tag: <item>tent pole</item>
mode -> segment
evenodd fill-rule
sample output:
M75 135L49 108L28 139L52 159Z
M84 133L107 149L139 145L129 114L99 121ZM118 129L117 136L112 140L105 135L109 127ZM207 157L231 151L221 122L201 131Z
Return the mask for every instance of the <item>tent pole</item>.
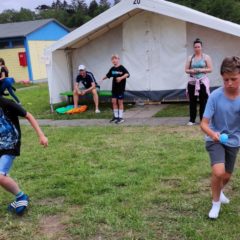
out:
M51 113L54 113L54 109L53 104L50 104L50 109Z
M67 58L68 68L70 76L71 84L71 89L72 91L74 86L73 81L73 70L72 55L72 49L65 49L66 56Z

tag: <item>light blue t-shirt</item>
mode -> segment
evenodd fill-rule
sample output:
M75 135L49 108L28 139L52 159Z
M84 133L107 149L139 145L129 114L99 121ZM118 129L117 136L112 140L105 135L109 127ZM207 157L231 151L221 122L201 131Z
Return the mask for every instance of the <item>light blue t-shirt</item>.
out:
M206 68L206 62L204 58L202 57L201 59L197 60L194 58L192 59L191 66L192 69L197 68L197 69ZM205 76L207 74L205 73L197 73L193 74L194 77L198 79L199 79Z
M220 87L211 93L208 100L203 117L209 119L210 119L210 127L213 131L228 134L229 138L226 145L232 147L240 147L240 97L235 98L237 99L232 100L225 96L223 87ZM206 136L206 141L214 141L208 136Z

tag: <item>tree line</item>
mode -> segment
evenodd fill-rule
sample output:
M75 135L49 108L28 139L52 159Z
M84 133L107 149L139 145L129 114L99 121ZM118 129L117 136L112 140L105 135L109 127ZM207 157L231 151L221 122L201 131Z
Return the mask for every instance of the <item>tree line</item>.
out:
M22 8L18 11L13 9L8 9L3 11L0 15L0 23L6 23L24 21L36 20L43 19L54 18L66 26L70 28L76 28L80 26L108 9L112 6L120 2L121 0L117 0L113 1L113 3L108 0L98 0L100 1L92 0L88 6L85 0L73 0L69 3L64 0L54 0L51 5L40 5L35 8L35 11L29 10L31 9ZM197 0L168 0L178 4L184 5L189 7L214 16L240 24L240 0ZM122 0L124 1L130 1L128 0Z

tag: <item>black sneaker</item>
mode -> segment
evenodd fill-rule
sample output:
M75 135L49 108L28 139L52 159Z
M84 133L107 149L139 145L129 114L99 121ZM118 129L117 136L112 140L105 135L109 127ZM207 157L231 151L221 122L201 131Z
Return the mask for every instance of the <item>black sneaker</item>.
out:
M119 124L124 123L125 120L122 118L120 118L114 123Z
M108 122L110 123L114 123L119 120L117 119L119 118L114 117Z

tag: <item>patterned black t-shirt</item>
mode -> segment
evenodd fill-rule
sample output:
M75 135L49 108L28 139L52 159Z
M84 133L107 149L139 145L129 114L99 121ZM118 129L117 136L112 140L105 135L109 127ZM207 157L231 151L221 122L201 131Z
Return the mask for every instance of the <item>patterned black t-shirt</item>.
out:
M123 94L125 90L126 84L126 79L121 80L123 81L117 82L116 78L121 77L126 74L130 75L128 71L124 66L120 65L119 67L115 67L113 66L109 71L106 76L108 77L106 78L113 78L112 87L112 93L115 94Z
M27 113L25 109L23 109L20 105L16 103L12 100L1 97L0 98L0 156L7 154L11 155L18 156L20 155L21 137L21 131L19 121L19 117L26 117Z

